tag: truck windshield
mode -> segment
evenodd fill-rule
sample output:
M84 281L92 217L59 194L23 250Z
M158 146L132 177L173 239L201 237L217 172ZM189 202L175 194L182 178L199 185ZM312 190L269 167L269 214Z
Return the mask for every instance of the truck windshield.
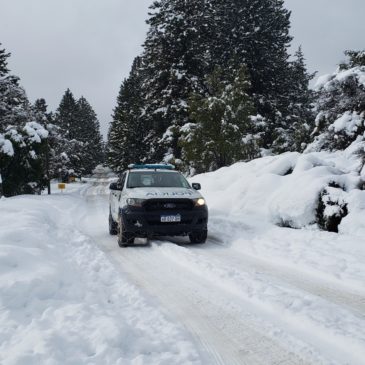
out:
M133 171L129 173L127 185L128 188L156 187L162 187L185 188L190 188L190 186L186 179L178 172L151 171Z

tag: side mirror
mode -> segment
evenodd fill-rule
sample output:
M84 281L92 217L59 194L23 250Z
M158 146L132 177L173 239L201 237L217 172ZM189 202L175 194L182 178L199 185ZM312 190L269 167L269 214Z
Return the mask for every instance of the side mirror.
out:
M192 188L196 190L201 190L201 184L199 183L192 183Z
M111 183L109 187L110 190L120 190L118 184L116 183Z

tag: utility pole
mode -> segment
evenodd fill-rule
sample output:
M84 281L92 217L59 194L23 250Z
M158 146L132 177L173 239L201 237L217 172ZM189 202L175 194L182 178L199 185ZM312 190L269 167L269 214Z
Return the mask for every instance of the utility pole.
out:
M1 169L0 171L0 199L3 195L3 191L2 182Z
M46 171L47 181L48 195L51 195L50 175L49 168L49 139L47 136L46 143Z

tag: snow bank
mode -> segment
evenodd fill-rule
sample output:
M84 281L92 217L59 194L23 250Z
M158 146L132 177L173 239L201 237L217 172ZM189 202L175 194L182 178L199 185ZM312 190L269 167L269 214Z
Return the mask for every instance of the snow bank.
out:
M82 208L82 198L58 195L49 197L22 197L0 200L0 363L4 365L75 364L145 365L200 364L198 355L182 329L171 323L134 287L128 284L91 239L79 232L72 211Z
M365 169L357 152L360 145L352 145L346 151L309 153L305 154L291 153L260 158L247 163L242 162L213 172L195 176L190 181L202 183L202 193L206 198L209 209L209 237L210 241L226 248L231 248L259 262L268 263L274 267L274 271L281 267L288 271L297 273L298 277L313 277L313 281L320 279L331 282L343 290L353 290L364 295L365 270L364 266L365 254L365 190L360 190L364 187ZM323 218L327 218L347 209L347 215L342 218L338 227L339 234L319 230L317 211L321 199L323 203ZM302 229L288 229L287 226Z
M333 153L327 152L314 152L305 154L293 153L286 153L281 155L264 157L247 163L238 163L230 167L223 168L214 172L196 176L190 180L202 183L204 195L212 212L221 212L239 219L247 215L255 216L258 220L295 228L300 228L311 225L317 222L317 211L320 195L329 185L334 186L339 190L335 193L332 188L333 195L341 193L348 210L348 214L339 229L345 232L354 231L361 235L365 233L365 224L357 225L361 220L365 221L365 193L358 188L362 186L362 178L360 174L362 163L357 153L358 147L352 145L346 150ZM330 208L324 213L329 214ZM334 213L336 208L332 208Z

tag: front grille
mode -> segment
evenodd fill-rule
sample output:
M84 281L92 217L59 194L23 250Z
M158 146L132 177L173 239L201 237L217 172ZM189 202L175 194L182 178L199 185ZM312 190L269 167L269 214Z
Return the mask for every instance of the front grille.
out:
M144 205L146 211L179 211L184 210L182 211L192 210L193 208L193 201L189 199L152 199L147 201Z

